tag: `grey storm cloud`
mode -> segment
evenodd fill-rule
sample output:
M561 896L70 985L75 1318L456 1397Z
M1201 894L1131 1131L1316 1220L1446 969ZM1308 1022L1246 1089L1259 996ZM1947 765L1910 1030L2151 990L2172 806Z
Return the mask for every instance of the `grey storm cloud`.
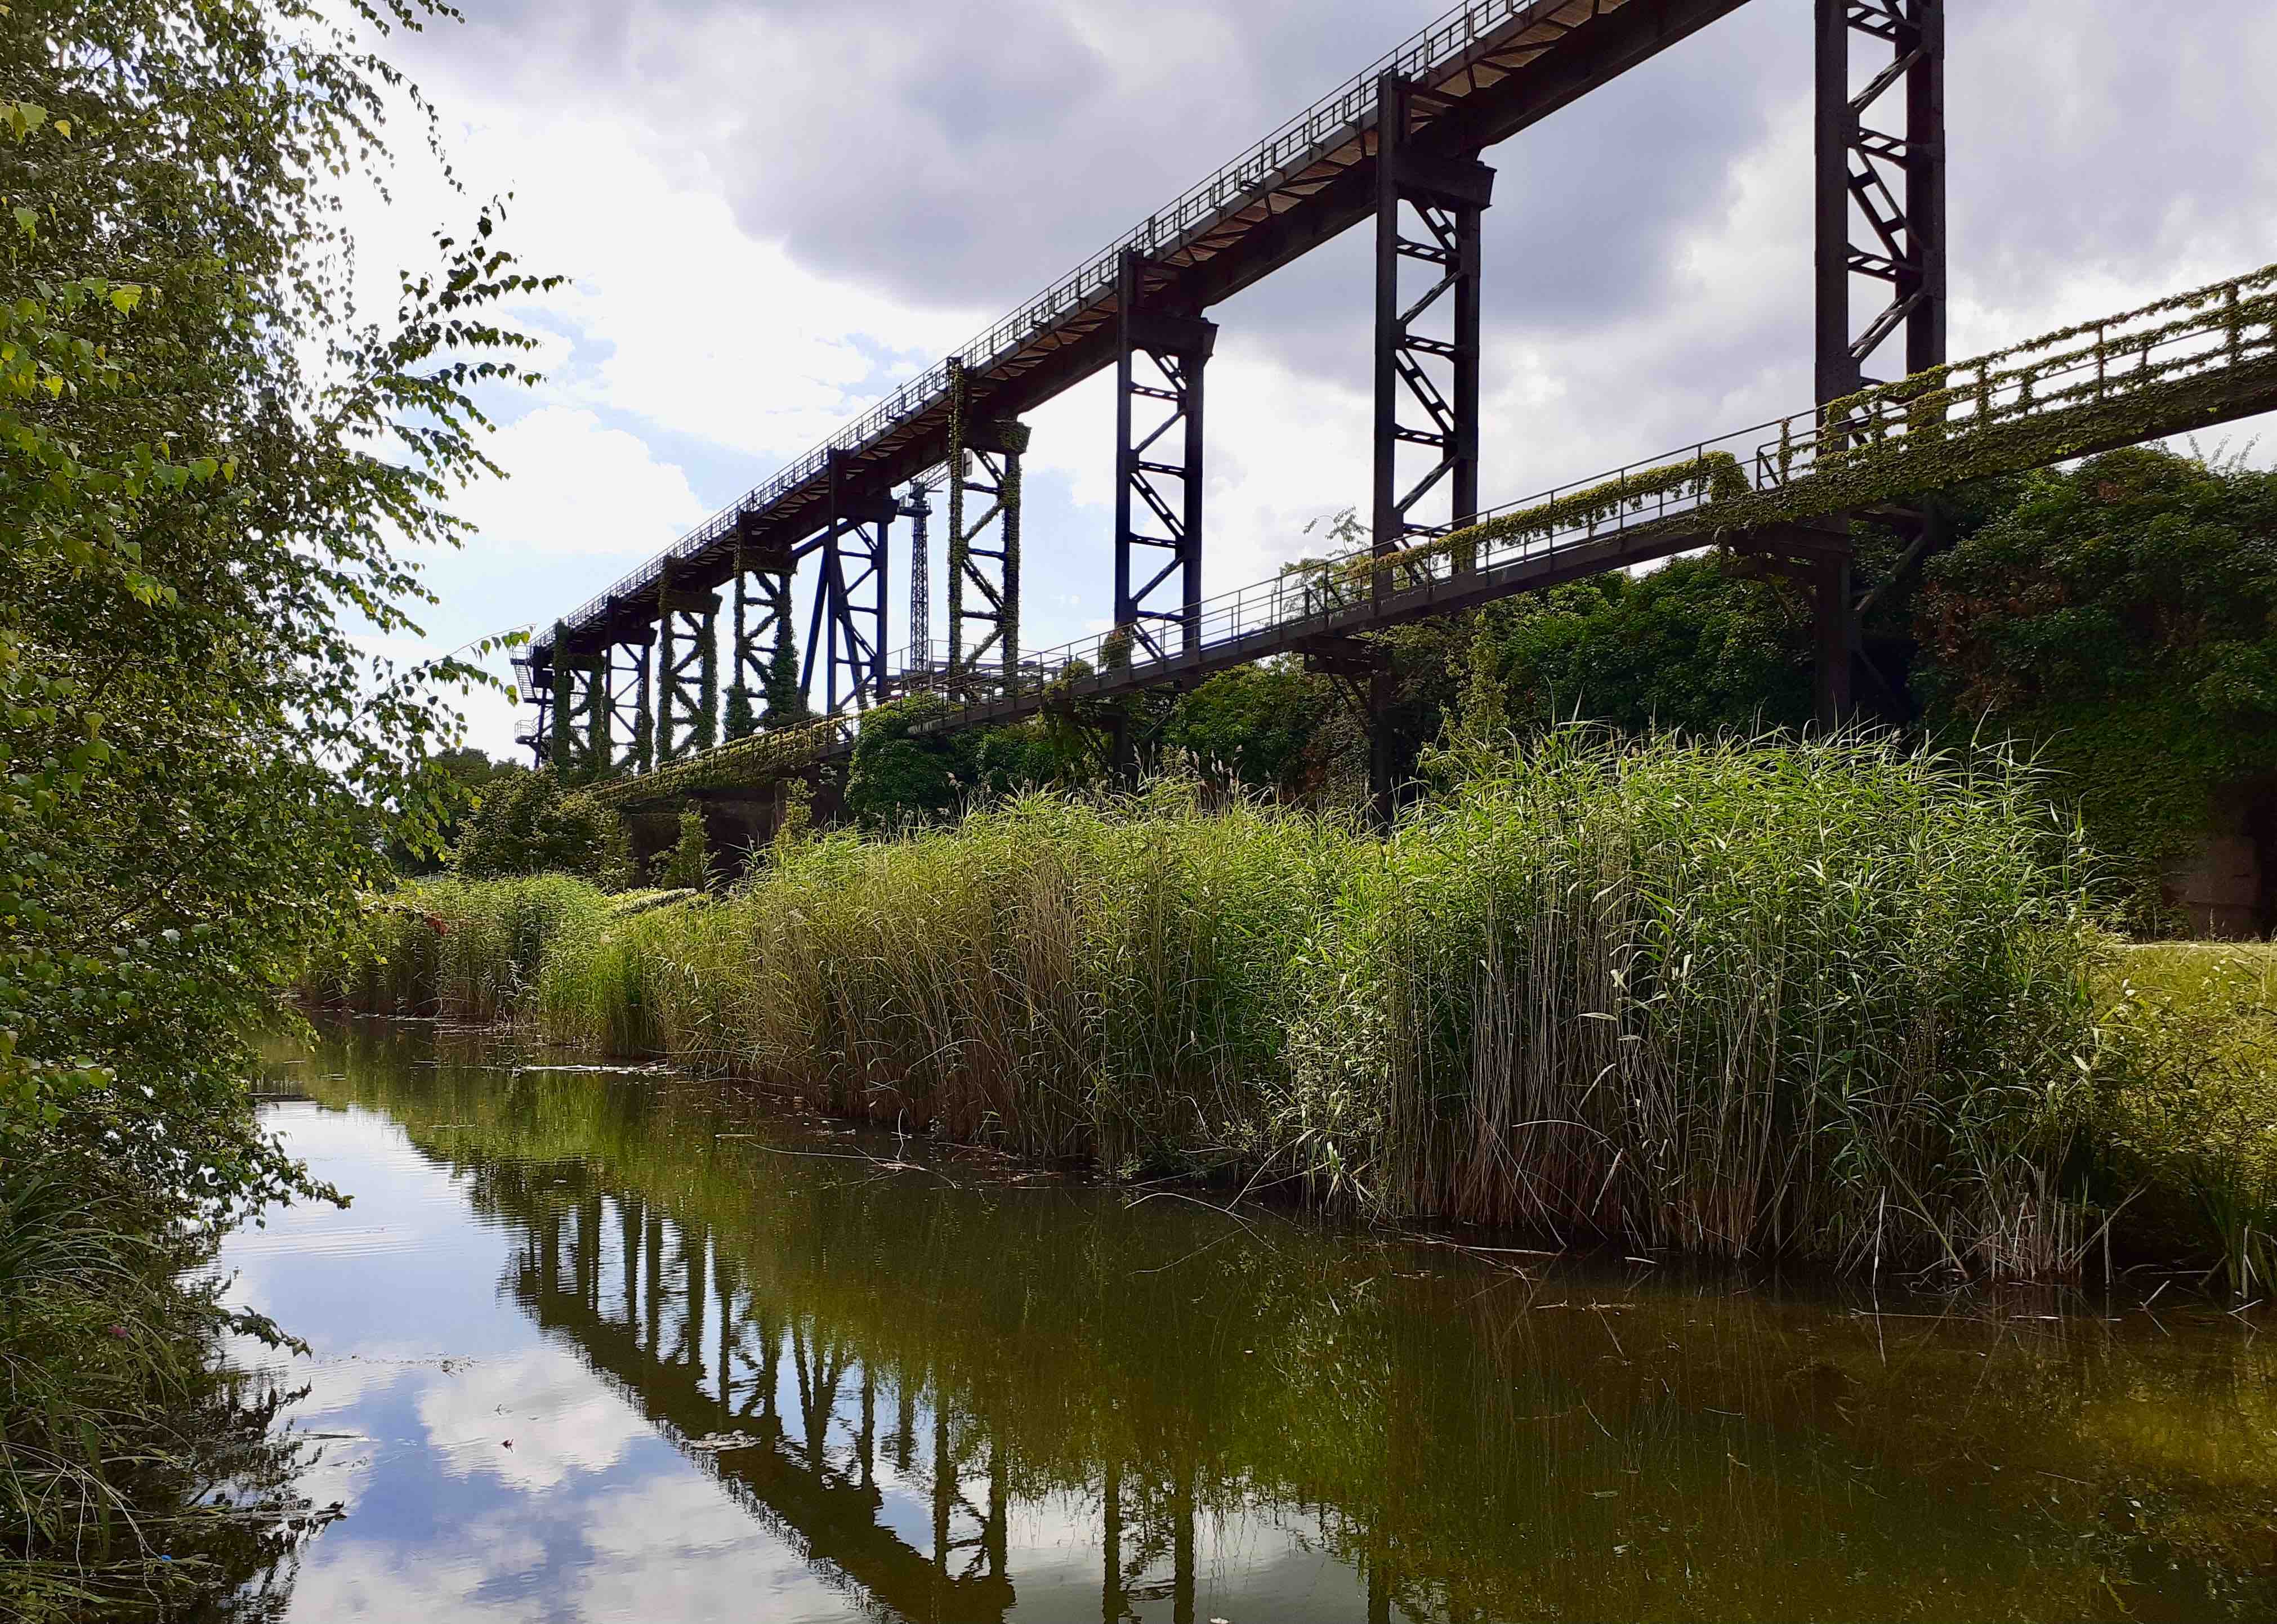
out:
M820 272L915 304L1008 309L1437 14L1440 4L1217 0L503 0L468 8L474 38L436 30L422 49L493 66L518 95L605 102L706 161L742 228ZM1952 0L1950 44L1953 273L1958 293L2022 307L2059 269L2151 278L2185 259L2237 269L2277 255L2267 223L2277 194L2277 16L2266 0ZM1707 307L1669 327L1687 239L1724 229L1745 163L1775 151L1795 195L1779 257L1797 301L1807 296L1810 0L1756 0L1698 36L1488 155L1501 176L1487 234L1489 339L1577 345L1649 319L1672 336L1655 381L1687 408L1717 398L1778 346L1781 386L1803 377L1809 316L1796 310L1734 326ZM1367 263L1359 232L1238 299L1221 314L1299 372L1354 381L1365 375Z

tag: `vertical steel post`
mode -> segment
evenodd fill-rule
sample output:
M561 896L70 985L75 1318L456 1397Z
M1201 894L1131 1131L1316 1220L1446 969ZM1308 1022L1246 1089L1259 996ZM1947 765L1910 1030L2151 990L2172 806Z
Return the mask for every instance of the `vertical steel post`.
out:
M924 484L913 482L902 502L900 511L910 521L909 638L911 672L921 680L929 679L933 660L930 640L932 604L928 524L931 507Z
M1030 429L1015 421L992 419L978 411L962 361L952 359L948 474L949 495L948 573L950 591L948 663L957 692L971 694L992 652L1007 693L1017 687L1019 655L1022 460Z
M1373 550L1379 558L1397 550L1405 535L1397 502L1399 276L1401 202L1398 178L1408 109L1405 80L1389 72L1379 79L1377 88L1373 488L1370 533ZM1380 570L1374 576L1375 596L1382 597L1385 574Z
M1941 367L1947 359L1948 293L1946 246L1945 90L1946 0L1815 0L1815 374L1822 435L1838 442L1845 435L1844 415L1834 405L1879 382L1868 370L1875 357L1902 333L1902 365L1908 376ZM1814 602L1817 620L1814 710L1822 726L1838 725L1853 715L1853 663L1861 656L1857 614L1845 562L1838 594L1822 566ZM1887 300L1862 329L1852 320L1852 289L1861 278L1887 285ZM1853 48L1862 38L1871 42L1863 82L1853 92ZM1938 522L1925 511L1894 521L1927 534ZM1881 110L1897 110L1900 87L1902 130L1888 128Z
M1199 649L1204 523L1204 379L1217 331L1215 324L1164 302L1161 288L1149 285L1168 277L1133 251L1125 250L1118 269L1115 624L1129 633L1138 657L1159 661ZM1157 596L1175 578L1175 608ZM1158 567L1141 551L1169 555ZM1151 409L1151 421L1141 421L1141 409Z
M1474 520L1479 508L1481 359L1482 214L1490 204L1494 174L1468 150L1430 142L1418 125L1442 100L1396 73L1385 73L1376 87L1375 400L1370 543L1378 558L1397 554L1414 540L1446 535ZM1390 720L1397 687L1385 654L1379 652L1367 680L1370 797L1379 818L1392 816L1401 764ZM1371 573L1371 596L1379 603L1391 592L1419 582L1386 565ZM1414 447L1433 459L1418 482L1404 484L1399 465L1402 447ZM1451 555L1408 566L1413 574L1469 569L1470 559ZM1412 300L1403 287L1403 271L1413 263L1425 268L1429 285ZM1426 521L1417 510L1444 485L1444 521Z

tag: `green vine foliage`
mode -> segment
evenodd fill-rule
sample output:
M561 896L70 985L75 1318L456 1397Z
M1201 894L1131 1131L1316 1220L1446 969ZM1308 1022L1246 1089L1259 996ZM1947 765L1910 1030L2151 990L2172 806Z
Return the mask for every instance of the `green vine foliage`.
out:
M484 787L478 806L450 855L450 869L465 878L484 880L552 872L577 875L613 889L625 884L629 867L629 839L618 816L594 803L590 795L570 793L558 774L515 770L504 772Z
M1925 665L1915 685L1936 718L1952 729L1995 730L2030 740L2075 795L2091 837L2146 886L2205 831L2216 792L2277 773L2277 474L2140 447L2025 481L2016 503L1930 565L1916 613Z
M1532 733L1578 719L1607 723L1634 733L1670 727L1699 734L1803 727L1812 718L1814 654L1810 605L1801 592L1786 581L1739 577L1713 557L1678 560L1641 577L1614 571L1492 606L1476 618L1461 714L1466 732L1487 740L1512 732Z

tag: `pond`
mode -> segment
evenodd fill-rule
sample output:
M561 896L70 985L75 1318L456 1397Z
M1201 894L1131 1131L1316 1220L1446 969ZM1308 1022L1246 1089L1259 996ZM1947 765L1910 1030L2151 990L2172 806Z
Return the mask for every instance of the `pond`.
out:
M1942 1295L1602 1258L1587 1263L1328 1225L1225 1192L1114 1185L804 1118L750 1090L562 1060L409 1022L340 1028L280 1070L269 1121L354 1206L293 1208L226 1243L232 1294L310 1344L305 1358L237 1349L307 1392L286 1412L310 1453L304 1491L346 1512L269 1576L264 1607L281 1619L923 1620L1487 1620L1549 1619L2188 1619L2277 1616L2277 1342L2177 1287Z

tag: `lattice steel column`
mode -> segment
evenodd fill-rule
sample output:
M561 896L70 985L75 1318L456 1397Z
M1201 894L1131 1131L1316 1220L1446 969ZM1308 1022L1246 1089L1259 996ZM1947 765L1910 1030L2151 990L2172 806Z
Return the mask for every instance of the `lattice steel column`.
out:
M718 742L717 626L719 602L716 593L676 587L668 568L659 584L653 760L659 764L680 761Z
M815 598L801 687L811 693L814 663L819 658L824 665L826 710L835 713L842 699L861 709L882 697L886 675L890 527L899 507L889 496L857 488L843 453L833 450L829 457L830 513L823 543L823 577Z
M1203 377L1218 329L1194 315L1163 311L1151 304L1166 276L1133 251L1125 251L1118 271L1117 466L1116 532L1116 620L1154 660L1199 646L1203 529ZM1176 608L1157 594L1177 577Z
M1900 331L1905 338L1904 371L1908 376L1943 364L1946 358L1947 289L1946 253L1945 0L1816 0L1816 130L1817 396L1822 406L1869 386L1868 364ZM1884 285L1887 298L1862 330L1852 320L1852 289L1859 277ZM1868 78L1853 92L1853 46L1866 42Z
M900 514L910 520L910 663L911 677L921 685L932 676L933 656L930 635L932 604L930 583L929 519L932 509L925 485L914 482L900 504Z
M1868 371L1877 357L1902 335L1904 376L1939 368L1948 360L1945 109L1945 0L1816 0L1816 395L1829 433L1840 434L1840 401L1882 380ZM1822 561L1814 596L1818 622L1814 710L1820 726L1834 726L1852 718L1854 671L1862 670L1889 710L1903 708L1902 690L1864 657L1848 567ZM1900 570L1908 570L1944 540L1944 521L1932 506L1881 516L1912 538ZM1862 328L1853 318L1853 290L1861 279L1885 289ZM1854 75L1854 46L1865 50Z
M579 779L598 776L608 758L608 676L605 658L599 651L576 654L557 641L553 652L552 742L549 754L553 767L566 778Z
M550 762L554 741L552 719L555 703L553 654L560 646L563 632L557 622L552 642L541 660L535 649L514 657L511 663L518 674L518 687L522 702L536 709L536 718L528 729L516 733L516 741L532 751L534 767L542 770Z
M650 651L656 634L644 632L612 643L606 652L609 748L602 755L606 773L646 772L653 766L654 733L650 690Z
M1474 159L1428 153L1411 143L1418 105L1444 101L1392 73L1378 82L1375 440L1372 540L1378 554L1396 551L1416 537L1443 535L1475 519L1478 509L1481 331L1481 216L1491 200L1494 171ZM1406 483L1398 468L1402 447L1419 447L1430 459L1420 478ZM1425 266L1428 281L1412 300L1402 286L1402 270L1410 262ZM1443 521L1424 520L1417 510L1443 485L1448 497Z
M751 736L759 727L761 698L766 695L779 644L792 634L791 578L795 564L789 548L766 545L760 537L753 513L738 512L734 564L731 679L724 715L724 735L728 741Z
M953 358L949 363L951 414L948 456L948 662L952 687L969 693L993 664L1008 691L1017 680L1019 654L1021 459L1030 436L1026 425L974 415L961 361Z

